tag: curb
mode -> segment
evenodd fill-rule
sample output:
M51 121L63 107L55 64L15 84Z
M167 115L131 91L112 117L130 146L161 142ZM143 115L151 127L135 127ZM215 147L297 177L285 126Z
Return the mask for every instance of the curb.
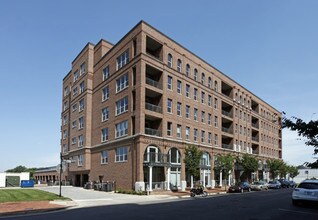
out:
M35 209L25 210L10 212L0 213L0 218L8 216L21 215L29 214L40 213L56 211L66 209L72 207L70 206L67 206L63 207L54 208L42 209Z

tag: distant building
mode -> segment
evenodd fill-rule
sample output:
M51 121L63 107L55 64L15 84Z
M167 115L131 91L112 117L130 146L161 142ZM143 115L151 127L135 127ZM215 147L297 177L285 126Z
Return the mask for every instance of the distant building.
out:
M43 183L45 184L51 182L55 183L54 182L59 180L58 166L54 166L50 167L40 168L36 170L33 176L36 183Z
M0 173L0 187L19 187L21 183L22 180L29 180L30 178L30 173L28 172L24 172L20 173Z
M311 179L313 178L318 179L318 169L314 169L307 168L303 169L298 169L299 173L300 174L293 178L293 180L297 183L299 183L306 179Z
M73 61L71 71L63 78L63 85L61 139L61 151L65 160L76 161L68 165L67 172L63 174L63 178L67 179L77 186L82 186L89 181L116 181L118 189L153 190L157 189L170 190L172 186L184 190L191 180L183 161L185 149L188 145L195 145L204 152L200 166L201 180L204 185L213 187L222 175L213 171L217 154L230 154L238 156L246 153L255 156L259 161L259 169L255 178L267 179L266 159L282 159L282 131L281 126L282 116L280 112L247 89L181 45L143 21L141 21L115 45L101 39L96 45L88 43ZM230 179L240 180L242 173L241 166L235 165ZM250 77L259 77L257 73Z

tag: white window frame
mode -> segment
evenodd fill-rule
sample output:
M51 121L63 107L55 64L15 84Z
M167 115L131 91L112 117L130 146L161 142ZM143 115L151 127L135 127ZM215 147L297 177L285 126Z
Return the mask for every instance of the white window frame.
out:
M181 118L182 114L182 103L178 102L177 103L177 116L180 116Z
M167 89L169 90L173 90L173 77L169 76L167 78Z
M129 49L128 49L124 52L119 56L118 56L116 60L117 60L117 70L121 69L124 66L129 62Z
M128 120L124 121L123 121L115 125L115 130L116 138L118 138L123 137L128 135Z
M78 128L79 130L84 128L84 117L83 116L79 118L78 121L79 121L78 124Z
M109 136L109 132L108 128L103 128L101 131L101 141L102 143L108 141Z
M178 94L182 94L182 81L178 80L177 81L177 92Z
M117 150L116 151L115 162L126 162L128 159L128 147L119 147L115 149Z
M106 107L102 109L102 122L107 121L109 118L109 109L110 108Z
M78 155L78 164L79 168L81 166L83 166L84 158L85 157L81 154L82 155Z
M128 73L127 73L123 75L116 80L116 93L118 93L123 90L129 86L129 80Z
M104 81L109 78L110 75L109 66L108 64L102 71L103 75L103 81Z
M128 111L128 96L125 97L121 99L116 102L116 116L120 115Z
M108 85L106 86L102 89L102 101L108 100L109 98L109 86Z
M80 148L84 146L84 136L83 135L79 135L78 138L78 147Z
M85 107L85 104L84 99L81 99L79 102L79 112L83 111Z
M167 99L167 111L168 113L172 113L173 105L172 99ZM169 105L170 102L170 107Z
M106 150L102 151L101 152L101 164L107 164L108 162L108 151Z

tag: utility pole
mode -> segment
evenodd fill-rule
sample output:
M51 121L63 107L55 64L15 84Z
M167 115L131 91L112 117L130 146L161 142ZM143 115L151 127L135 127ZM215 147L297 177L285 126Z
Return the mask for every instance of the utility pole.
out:
M59 197L61 197L61 185L62 171L62 153L60 153L60 167L59 182Z

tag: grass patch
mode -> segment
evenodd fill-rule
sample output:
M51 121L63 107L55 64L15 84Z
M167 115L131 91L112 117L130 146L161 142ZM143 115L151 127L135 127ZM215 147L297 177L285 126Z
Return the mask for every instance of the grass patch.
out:
M1 189L0 192L0 203L9 202L13 202L32 201L44 201L63 200L68 200L68 198L63 197L59 197L58 195L51 193L39 190L33 189Z

